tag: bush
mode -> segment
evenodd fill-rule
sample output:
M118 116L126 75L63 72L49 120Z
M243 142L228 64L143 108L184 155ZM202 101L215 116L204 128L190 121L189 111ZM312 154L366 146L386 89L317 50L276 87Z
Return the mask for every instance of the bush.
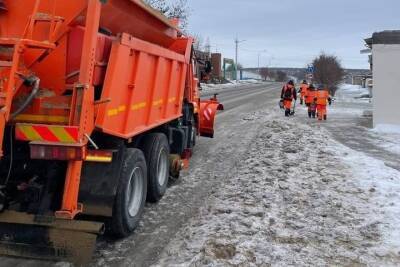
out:
M278 82L283 82L287 81L288 77L286 72L282 71L280 71L280 70L276 72L276 76L275 80Z
M269 69L265 67L263 69L262 67L259 71L259 73L263 80L266 81L269 76Z
M327 55L323 52L321 55L314 59L313 63L314 67L314 83L321 84L328 87L332 96L334 96L337 90L338 86L341 82L344 76L344 71L337 57L333 55Z

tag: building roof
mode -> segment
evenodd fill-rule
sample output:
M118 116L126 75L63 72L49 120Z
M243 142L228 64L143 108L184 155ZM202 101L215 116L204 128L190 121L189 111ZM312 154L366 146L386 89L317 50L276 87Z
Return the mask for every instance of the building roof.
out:
M373 44L400 44L400 30L386 30L388 31L377 32L373 33L372 37L370 38L365 39L367 46L371 48Z

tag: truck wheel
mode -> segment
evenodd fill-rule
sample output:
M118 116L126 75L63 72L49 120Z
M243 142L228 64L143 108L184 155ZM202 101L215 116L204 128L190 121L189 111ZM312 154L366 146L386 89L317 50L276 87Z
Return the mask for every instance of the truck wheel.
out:
M137 227L142 215L144 208L146 199L147 187L147 169L145 157L140 149L128 148L125 153L119 177L119 183L113 209L113 215L111 225L112 232L118 237L125 237L131 234L135 229Z
M146 160L148 164L148 177L147 175L148 185L147 200L154 203L160 200L165 193L167 188L169 176L170 165L169 160L170 152L168 140L164 134L160 133L154 133L146 136L142 142L141 148L145 156Z

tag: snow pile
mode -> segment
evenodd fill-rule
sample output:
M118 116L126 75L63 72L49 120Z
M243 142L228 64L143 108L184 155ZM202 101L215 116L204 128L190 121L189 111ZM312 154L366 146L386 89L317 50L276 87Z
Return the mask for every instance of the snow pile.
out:
M400 211L399 207L400 193L400 173L387 167L381 162L365 156L337 143L319 126L312 127L289 120L277 119L272 121L260 120L259 133L248 150L246 158L212 192L209 200L197 218L192 219L185 229L181 231L165 250L158 264L160 266L270 266L317 266L338 265L357 266L361 265L380 266L398 265L400 261ZM258 118L253 113L243 119Z
M377 257L376 266L384 266L395 265L399 266L400 260L400 172L396 170L386 166L384 162L365 155L365 154L353 151L342 145L339 145L331 148L331 151L336 151L342 158L352 169L354 174L358 176L358 184L364 193L360 194L366 200L372 204L370 210L366 214L369 220L374 221L371 225L370 234L375 235L380 238L376 241L376 245L371 247L370 250Z
M400 134L400 125L384 124L378 124L372 131L379 133L383 133L383 134L387 133L392 134Z
M219 84L208 84L202 83L201 86L202 91L220 90L226 89L239 86L236 82L231 82L233 83Z
M342 102L370 102L369 94L369 90L366 88L362 88L361 86L357 85L346 84L342 84L337 91L335 97L338 100Z
M202 91L207 91L222 90L240 87L240 86L252 84L262 84L263 82L259 80L251 79L247 80L242 80L238 82L234 81L230 81L229 83L221 84L208 84L202 83L201 86Z
M368 93L368 89L362 87L357 85L342 84L337 91L334 98L333 105L329 109L329 113L337 115L337 117L343 117L341 118L350 117L357 117L366 116L371 117L372 111L372 106L370 98L361 98Z
M381 124L374 127L376 128L371 129L369 133L373 138L375 144L389 152L394 153L400 155L400 126L395 125Z
M242 75L243 79L251 79L258 80L262 79L261 75L260 74L248 71L243 71Z

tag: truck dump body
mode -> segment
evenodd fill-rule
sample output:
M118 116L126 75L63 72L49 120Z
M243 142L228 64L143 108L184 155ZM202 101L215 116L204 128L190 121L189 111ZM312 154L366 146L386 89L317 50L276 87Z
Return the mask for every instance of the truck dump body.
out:
M124 237L132 233L138 224L146 201L156 202L164 195L170 176L177 177L182 167L187 167L197 135L213 137L215 113L223 108L216 98L204 101L199 98L195 68L196 60L192 48L193 39L183 35L171 21L139 0L0 0L0 212L0 248L0 254L33 257L40 251L51 252L50 259L68 258L86 262L90 257L77 250L76 242L85 244L85 249L91 253L97 235L104 231L103 223L76 220L81 214L106 218L112 232L117 236ZM72 234L71 247L63 235L75 230L83 235ZM31 225L36 230L26 230ZM83 240L76 240L79 235Z
M189 61L188 55L184 55L124 34L121 39L114 41L111 52L108 68L101 99L110 99L110 102L99 107L95 125L104 132L125 138L131 137L172 120L178 118L182 115L182 103L187 69ZM179 41L185 51L189 51L191 46L191 39Z

